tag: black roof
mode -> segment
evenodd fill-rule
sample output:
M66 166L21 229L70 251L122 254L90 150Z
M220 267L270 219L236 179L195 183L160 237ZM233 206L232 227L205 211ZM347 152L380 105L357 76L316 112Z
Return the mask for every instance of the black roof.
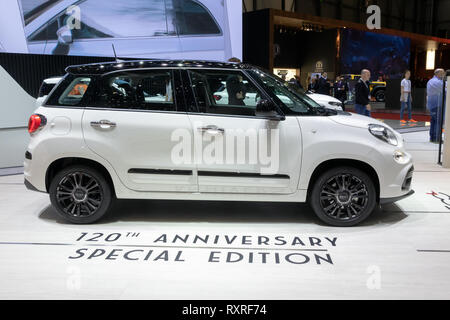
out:
M100 75L111 72L116 71L131 69L166 67L204 68L236 69L245 69L252 68L252 66L241 63L234 63L213 61L193 60L144 60L135 60L115 62L93 63L94 64L76 65L70 66L66 68L66 72L77 75Z

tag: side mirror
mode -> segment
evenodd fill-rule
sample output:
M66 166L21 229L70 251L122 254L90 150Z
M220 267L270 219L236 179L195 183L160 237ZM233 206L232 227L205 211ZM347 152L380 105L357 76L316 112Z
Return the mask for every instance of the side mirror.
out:
M284 115L280 115L278 111L278 107L272 102L270 100L264 99L260 99L262 100L259 100L256 106L255 115L259 117L263 117L273 121L281 121L285 120L285 116Z
M65 45L69 45L73 43L73 39L72 32L69 28L69 27L65 25L63 26L57 30L58 42L60 44Z

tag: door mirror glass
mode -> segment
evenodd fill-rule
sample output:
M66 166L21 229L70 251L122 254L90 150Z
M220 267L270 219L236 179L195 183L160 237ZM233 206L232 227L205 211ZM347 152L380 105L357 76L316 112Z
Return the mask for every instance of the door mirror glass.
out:
M67 25L65 25L58 29L57 34L58 39L58 43L62 45L69 45L74 42L73 41L72 32Z
M260 99L257 104L256 106L255 115L259 117L264 117L270 119L270 120L279 121L285 120L285 117L279 114L278 109L278 108L272 101L265 99Z

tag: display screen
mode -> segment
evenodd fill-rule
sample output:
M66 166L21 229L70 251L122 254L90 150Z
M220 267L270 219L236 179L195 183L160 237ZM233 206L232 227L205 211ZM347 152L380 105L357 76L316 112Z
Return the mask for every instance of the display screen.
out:
M234 0L60 0L7 0L0 15L0 51L8 52L60 55L96 56L114 56L114 49L118 57L143 58L190 59L227 60L232 57L242 58L242 6L231 5Z
M401 37L361 31L355 30L343 29L341 39L341 74L360 74L362 69L370 69L372 76L372 80L400 79L403 75L405 70L409 69L410 53L410 39Z

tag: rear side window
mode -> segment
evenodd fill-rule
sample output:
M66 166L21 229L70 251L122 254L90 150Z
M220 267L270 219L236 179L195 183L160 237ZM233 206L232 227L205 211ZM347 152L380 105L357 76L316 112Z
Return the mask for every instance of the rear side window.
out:
M43 97L48 95L55 86L57 84L53 83L47 83L44 81L41 86L39 90L39 94L38 97Z
M83 77L79 77L74 79L64 91L60 97L59 97L58 101L60 105L68 105L72 106L79 105L84 95L85 94L90 83L90 78Z
M197 1L187 0L173 0L174 7L179 35L197 35L220 34L221 30L214 19L211 13Z
M65 106L80 106L91 83L91 78L84 76L79 76L67 75L60 83L47 100L46 105Z
M103 108L124 109L144 110L167 111L176 111L176 106L174 96L172 70L151 70L147 71L135 71L115 73L104 77L99 81L99 91L96 95L95 107Z

